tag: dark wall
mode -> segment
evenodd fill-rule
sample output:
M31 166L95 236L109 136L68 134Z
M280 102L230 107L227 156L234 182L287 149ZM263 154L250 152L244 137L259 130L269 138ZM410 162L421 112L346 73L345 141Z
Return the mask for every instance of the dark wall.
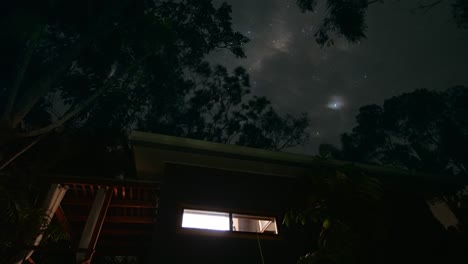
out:
M208 210L217 209L238 212L256 212L260 215L273 215L277 217L280 235L279 239L259 239L265 262L269 264L280 263L296 263L299 257L317 248L318 229L314 226L296 229L285 229L281 223L284 212L293 206L295 201L290 200L299 189L297 181L288 178L178 165L167 165L161 189L161 194L158 223L154 231L153 249L149 257L150 263L261 263L260 249L255 235L245 237L217 236L183 233L178 230L180 210L184 206L201 207ZM365 241L374 246L369 248L370 252L362 252L371 261L361 263L452 263L453 257L447 256L448 244L445 230L432 215L423 196L393 188L386 191L382 208L378 210L384 219L386 233L380 241Z
M189 234L177 232L179 221L178 214L183 205L198 206L229 211L249 213L255 212L260 215L273 215L277 217L279 231L281 235L273 239L259 239L265 263L295 263L300 254L301 247L293 245L281 225L282 217L288 206L287 199L294 183L292 179L267 175L250 174L189 166L173 165L167 165L161 189L159 216L154 238L154 250L150 259L161 261L158 263L261 263L260 248L255 234L240 237L226 236L217 236Z

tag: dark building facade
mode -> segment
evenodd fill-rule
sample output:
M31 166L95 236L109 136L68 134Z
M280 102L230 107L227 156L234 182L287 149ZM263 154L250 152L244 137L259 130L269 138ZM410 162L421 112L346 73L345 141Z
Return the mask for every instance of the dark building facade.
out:
M50 190L43 204L71 237L71 250L77 263L92 263L101 256L137 256L141 263L296 263L299 257L317 248L317 238L320 230L287 228L283 224L283 215L296 204L295 198L299 190L303 191L302 179L324 176L324 171L334 173L338 169L350 166L370 175L376 175L383 181L385 192L383 216L386 220L388 235L369 255L375 255L375 263L395 263L403 259L425 263L440 263L448 251L443 228L432 215L425 201L429 194L433 195L444 185L434 176L374 166L319 159L311 156L249 148L135 131L129 136L137 179L106 179L72 178L66 176L50 177Z
M375 252L369 252L375 259L376 263L395 263L403 260L436 263L446 260L447 242L443 227L432 215L425 199L444 187L442 182L433 175L427 175L388 168L328 160L322 160L309 156L269 151L188 139L184 139L138 132L134 132L131 137L137 174L143 179L157 180L161 183L160 201L158 211L158 222L155 226L151 252L148 259L164 263L296 263L299 257L317 247L317 233L298 232L283 227L282 220L285 212L294 205L291 200L303 178L318 176L318 172L328 167L332 173L338 168L349 166L357 168L370 175L376 175L383 181L385 192L384 204L386 209L381 212L387 223L387 238L375 247ZM183 227L184 210L194 210L200 213L218 212L228 214L229 230L219 231ZM235 222L236 215L245 215L258 220L264 217L272 217L275 221L277 233L263 233L251 228L246 232L237 232Z
M304 240L290 236L282 224L283 215L290 207L289 197L296 183L296 177L308 175L308 168L298 161L306 156L267 151L242 147L135 132L131 137L137 174L144 179L161 181L161 189L157 223L154 230L153 247L149 259L167 263L295 263L300 255L304 253ZM204 228L184 227L184 217L188 217L187 212L222 214L226 216L225 222L230 225L223 230L210 230L209 226ZM264 231L261 224L265 223Z

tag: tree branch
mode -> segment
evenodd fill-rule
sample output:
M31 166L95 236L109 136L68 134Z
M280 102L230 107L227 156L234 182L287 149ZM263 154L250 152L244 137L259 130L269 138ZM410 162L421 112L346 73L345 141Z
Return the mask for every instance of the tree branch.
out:
M292 133L290 137L280 146L275 146L275 151L280 151L285 148L293 146L292 143L292 142L294 139L294 133Z
M17 153L5 162L0 166L0 171L4 169L6 167L17 158L29 149L35 145L47 135L48 134L42 134L42 135L33 140L32 142L27 145L23 148Z
M411 13L415 13L416 11L421 10L425 13L427 13L431 9L436 6L440 4L444 0L438 0L429 4L423 5L425 4L420 4L416 7L410 10Z
M54 65L52 72L48 74L37 82L37 84L29 91L25 92L25 99L17 105L21 105L21 109L15 109L15 113L12 117L11 124L13 128L17 126L32 109L39 100L50 91L57 78L66 71L73 60L78 57L84 47L92 40L100 40L108 36L113 30L113 28L108 26L108 21L112 18L103 16L97 23L95 27L93 27L92 31L85 35L80 39L64 54L59 59L56 66ZM109 14L115 15L125 8L130 1L118 1L118 3L112 6L113 10L109 10Z
M40 135L48 132L61 126L70 119L82 111L93 102L102 94L106 91L109 86L110 85L105 85L86 100L79 106L75 108L67 113L61 118L52 124L49 125L42 128L25 133L23 133L19 134L19 137L31 137Z
M24 133L18 134L18 137L28 137L37 136L50 131L61 126L70 119L75 116L81 112L92 103L101 95L114 85L114 82L118 79L108 79L105 85L103 86L79 106L75 108L67 113L61 118L52 124L39 129ZM126 83L126 79L130 78L130 73L134 70L141 65L141 63L149 57L153 52L149 52L127 69L122 75L127 77L123 82L122 80L121 87Z
M379 2L384 2L381 0L375 0L367 2L367 5L369 5Z
M37 41L40 37L43 31L43 26L41 25L34 31L24 53L23 59L19 65L19 69L14 83L12 88L10 89L7 101L4 110L1 120L6 121L9 126L11 121L11 113L13 109L18 91L23 81L24 77L26 71L29 66L32 55L36 46Z
M16 112L13 116L12 121L12 127L16 127L23 119L32 109L37 102L50 90L53 84L59 76L67 70L72 60L78 56L85 45L86 41L83 39L74 44L69 51L60 58L58 63L53 69L51 73L39 80L35 87L26 92L25 93L25 99L21 103L21 108L16 110Z

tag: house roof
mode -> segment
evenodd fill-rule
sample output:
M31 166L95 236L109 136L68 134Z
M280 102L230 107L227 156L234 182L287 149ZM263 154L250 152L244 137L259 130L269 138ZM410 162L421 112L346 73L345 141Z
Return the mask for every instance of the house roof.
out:
M283 152L273 151L205 141L137 131L133 131L130 136L130 140L134 153L137 173L141 178L156 179L162 175L164 168L164 164L170 163L181 164L249 172L287 177L299 177L313 174L314 170L326 168L337 169L356 168L372 175L379 176L391 181L402 181L406 184L415 184L420 185L425 183L438 185L442 184L457 185L461 183L462 179L449 179L437 175L406 170L396 168L320 158L314 156Z

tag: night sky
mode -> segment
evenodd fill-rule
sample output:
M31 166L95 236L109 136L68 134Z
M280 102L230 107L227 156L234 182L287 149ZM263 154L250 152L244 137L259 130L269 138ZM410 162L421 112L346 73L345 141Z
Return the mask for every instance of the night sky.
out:
M286 150L300 153L313 154L317 152L317 148L320 143L328 143L339 144L339 135L352 129L359 107L372 103L382 104L386 98L420 88L444 89L457 84L468 85L468 32L457 28L452 18L449 0L425 13L411 14L410 10L416 6L419 1L388 1L384 4L374 4L369 7L367 39L353 45L342 39L335 39L335 47L321 48L316 44L313 35L325 9L320 7L316 14L300 12L294 0L231 0L233 23L233 28L252 39L245 47L247 59L234 59L232 55L225 52L217 52L209 56L211 60L229 67L242 66L249 70L253 94L267 96L280 112L300 113L307 112L311 119L311 139L308 145Z

